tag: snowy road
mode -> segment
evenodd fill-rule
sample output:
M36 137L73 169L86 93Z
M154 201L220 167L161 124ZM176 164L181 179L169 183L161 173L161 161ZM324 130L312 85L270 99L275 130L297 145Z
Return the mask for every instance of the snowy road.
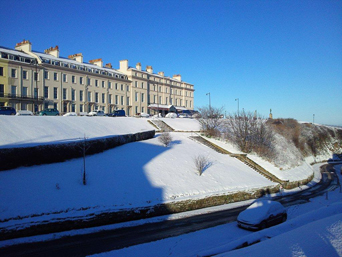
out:
M149 223L134 227L104 231L92 234L83 235L79 235L72 237L67 237L52 241L37 243L17 245L11 247L0 249L0 256L62 256L83 256L113 250L144 243L158 240L163 238L172 237L191 232L228 223L235 221L237 216L246 206L241 206L237 208L189 217L175 220L171 220L155 223ZM330 184L337 186L338 182L337 176L324 172L322 181L314 187L307 190L304 190L292 195L282 197L279 201L283 202L287 206L307 201L308 199L321 194L327 189L331 188Z

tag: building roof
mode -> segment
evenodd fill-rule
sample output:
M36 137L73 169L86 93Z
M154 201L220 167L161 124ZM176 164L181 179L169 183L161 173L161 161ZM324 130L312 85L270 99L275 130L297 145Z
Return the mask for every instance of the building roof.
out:
M0 46L0 52L4 52L5 53L19 56L32 59L36 59L35 58L21 51L11 49Z

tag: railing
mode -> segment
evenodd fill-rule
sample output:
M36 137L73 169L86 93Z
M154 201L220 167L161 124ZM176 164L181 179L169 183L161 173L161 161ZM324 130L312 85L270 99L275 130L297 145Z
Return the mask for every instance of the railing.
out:
M33 100L37 101L38 99L38 101L42 101L46 98L42 97L41 97L26 95L12 94L8 94L0 93L0 97L2 97L12 99L26 100L35 101Z

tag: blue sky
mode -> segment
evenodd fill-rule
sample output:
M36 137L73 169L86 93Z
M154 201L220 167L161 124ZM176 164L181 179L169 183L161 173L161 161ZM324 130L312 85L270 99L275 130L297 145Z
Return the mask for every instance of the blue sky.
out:
M153 66L154 72L164 71L166 76L181 74L183 80L195 85L195 107L201 107L209 104L209 97L205 94L210 92L212 106L224 107L227 113L237 112L237 98L239 98L239 110L256 111L267 118L270 108L275 118L293 118L303 121L312 121L314 113L316 123L342 125L342 1L299 1L295 0L283 1L185 1L64 1L14 1L1 1L1 20L3 25L1 30L0 45L11 48L24 39L30 40L35 51L43 51L52 46L58 45L62 57L81 52L85 61L102 57L104 63L112 63L114 68L119 68L119 60L128 59L130 67L141 61L144 70L147 64Z

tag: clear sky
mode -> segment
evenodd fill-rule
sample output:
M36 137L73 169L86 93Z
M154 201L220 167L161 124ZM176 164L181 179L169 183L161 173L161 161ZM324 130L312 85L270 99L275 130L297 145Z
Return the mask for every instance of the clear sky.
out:
M131 67L140 61L144 69L150 64L155 72L164 71L166 76L182 74L182 80L195 85L195 107L201 107L209 104L209 91L212 106L224 107L227 113L237 112L238 98L240 110L256 111L267 118L271 108L274 118L294 118L301 121L312 121L315 113L315 122L323 124L342 125L342 1L318 0L260 1L231 1L227 0L195 1L186 0L134 1L128 0L120 1L36 0L32 1L0 0L1 30L0 45L11 48L24 39L31 40L33 50L42 51L52 46L58 45L60 49L60 56L66 57L71 54L82 52L85 61L102 57L104 63L112 63L114 68L119 68L119 60L128 59Z

